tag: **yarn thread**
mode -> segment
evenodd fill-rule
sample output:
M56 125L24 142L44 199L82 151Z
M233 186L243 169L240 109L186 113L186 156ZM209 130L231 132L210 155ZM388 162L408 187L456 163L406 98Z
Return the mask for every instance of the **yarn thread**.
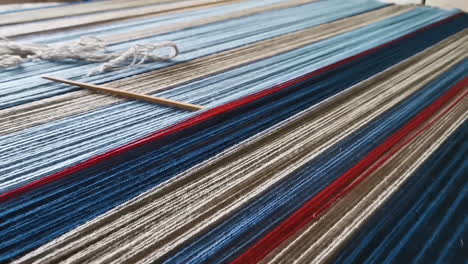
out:
M85 36L76 41L62 44L31 44L14 42L3 36L0 41L0 68L17 67L24 63L43 60L56 61L64 61L69 60L93 62L105 62L88 73L89 76L109 71L133 68L144 63L159 61L167 61L176 57L180 53L175 42L168 41L152 44L137 44L124 51L108 52L106 43L100 38L93 36ZM165 50L167 54L162 54Z
M319 263L329 261L347 247L346 262L415 262L464 255L452 249L456 235L464 230L462 214L456 214L467 200L465 192L455 197L444 186L436 202L426 190L427 210L415 199L405 200L404 209L396 203L388 217L380 218L369 228L368 221L395 196L423 193L409 191L399 192L432 155L467 119L468 85L466 49L468 38L468 16L455 10L385 4L376 0L263 0L190 0L186 1L138 0L66 4L46 9L17 10L0 14L0 37L0 75L0 262L25 263L230 263ZM194 113L101 94L40 78L45 75L201 105L207 110ZM451 160L436 171L452 171L456 164ZM463 178L444 175L453 183ZM357 242L348 243L360 231ZM442 249L441 254L431 250L435 246Z

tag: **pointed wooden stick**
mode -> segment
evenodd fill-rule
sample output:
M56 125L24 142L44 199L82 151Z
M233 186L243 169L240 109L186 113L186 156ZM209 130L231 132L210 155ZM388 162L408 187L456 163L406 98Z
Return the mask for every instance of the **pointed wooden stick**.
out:
M203 109L203 106L180 102L168 99L161 98L148 95L135 93L103 86L85 83L69 80L48 76L43 76L41 77L49 80L68 84L79 87L109 94L121 97L137 100L158 104L186 110L195 111Z

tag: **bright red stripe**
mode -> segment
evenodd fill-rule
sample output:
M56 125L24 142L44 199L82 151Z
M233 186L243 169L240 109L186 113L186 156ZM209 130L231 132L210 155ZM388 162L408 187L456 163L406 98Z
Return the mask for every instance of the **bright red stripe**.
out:
M100 162L110 159L115 156L131 150L148 143L162 138L182 130L200 123L213 117L229 111L247 104L273 93L277 92L293 85L333 69L386 47L392 44L412 36L419 32L424 31L452 20L463 14L461 12L444 19L407 34L389 42L355 55L342 60L335 63L294 79L259 92L234 101L206 111L198 115L176 124L165 129L161 130L128 144L110 151L96 156L88 160L53 174L27 184L23 186L0 195L0 202L4 202L32 190L65 177L81 170L92 166Z
M361 182L369 175L385 163L391 157L395 154L403 147L412 141L423 132L433 125L435 122L446 114L464 99L468 94L466 92L429 123L404 141L402 141L407 135L416 129L429 119L468 85L468 77L466 77L434 102L422 111L404 126L371 152L353 167L305 204L297 211L235 260L231 264L257 263L277 247L298 231L320 216L340 198L345 195ZM394 146L399 143L397 147Z

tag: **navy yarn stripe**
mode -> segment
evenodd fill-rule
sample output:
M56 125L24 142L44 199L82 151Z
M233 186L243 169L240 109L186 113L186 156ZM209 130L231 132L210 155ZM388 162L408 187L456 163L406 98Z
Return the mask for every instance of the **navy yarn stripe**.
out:
M166 263L216 263L230 261L243 252L273 229L315 195L358 162L377 146L383 142L419 112L456 84L465 77L468 66L468 60L465 60L421 90L364 128L346 138L331 149L310 162L278 184L272 189L216 227L212 228L210 232L196 239L175 255L167 259ZM222 239L227 236L230 239ZM197 256L201 251L205 252Z
M379 260L392 253L396 258L384 263L388 263L397 261L409 263L418 259L422 263L459 263L466 255L466 245L462 245L460 240L467 237L462 235L466 231L467 185L466 180L468 145L466 139L468 135L468 122L465 122L412 176L369 221L349 243L349 247L345 248L335 259L335 263L364 263L369 261L371 256L380 256ZM406 237L410 239L401 245L408 245L395 251L393 250ZM382 243L388 240L393 236L393 243ZM417 232L410 233L411 228L418 228ZM429 246L431 250L423 251L421 250Z

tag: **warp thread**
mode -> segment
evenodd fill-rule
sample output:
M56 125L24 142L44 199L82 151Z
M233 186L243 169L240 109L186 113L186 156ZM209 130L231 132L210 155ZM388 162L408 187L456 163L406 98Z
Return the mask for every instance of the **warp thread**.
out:
M93 36L85 36L76 41L68 43L51 45L45 44L25 44L14 42L4 37L0 37L0 68L14 67L19 66L23 63L31 61L48 60L55 61L70 60L77 60L93 62L105 62L88 73L88 76L108 71L114 70L131 68L147 62L162 61L170 60L177 56L179 52L177 45L171 41L165 41L154 44L137 44L125 51L119 52L108 52L106 43L100 38ZM168 54L159 54L155 52L168 48Z

